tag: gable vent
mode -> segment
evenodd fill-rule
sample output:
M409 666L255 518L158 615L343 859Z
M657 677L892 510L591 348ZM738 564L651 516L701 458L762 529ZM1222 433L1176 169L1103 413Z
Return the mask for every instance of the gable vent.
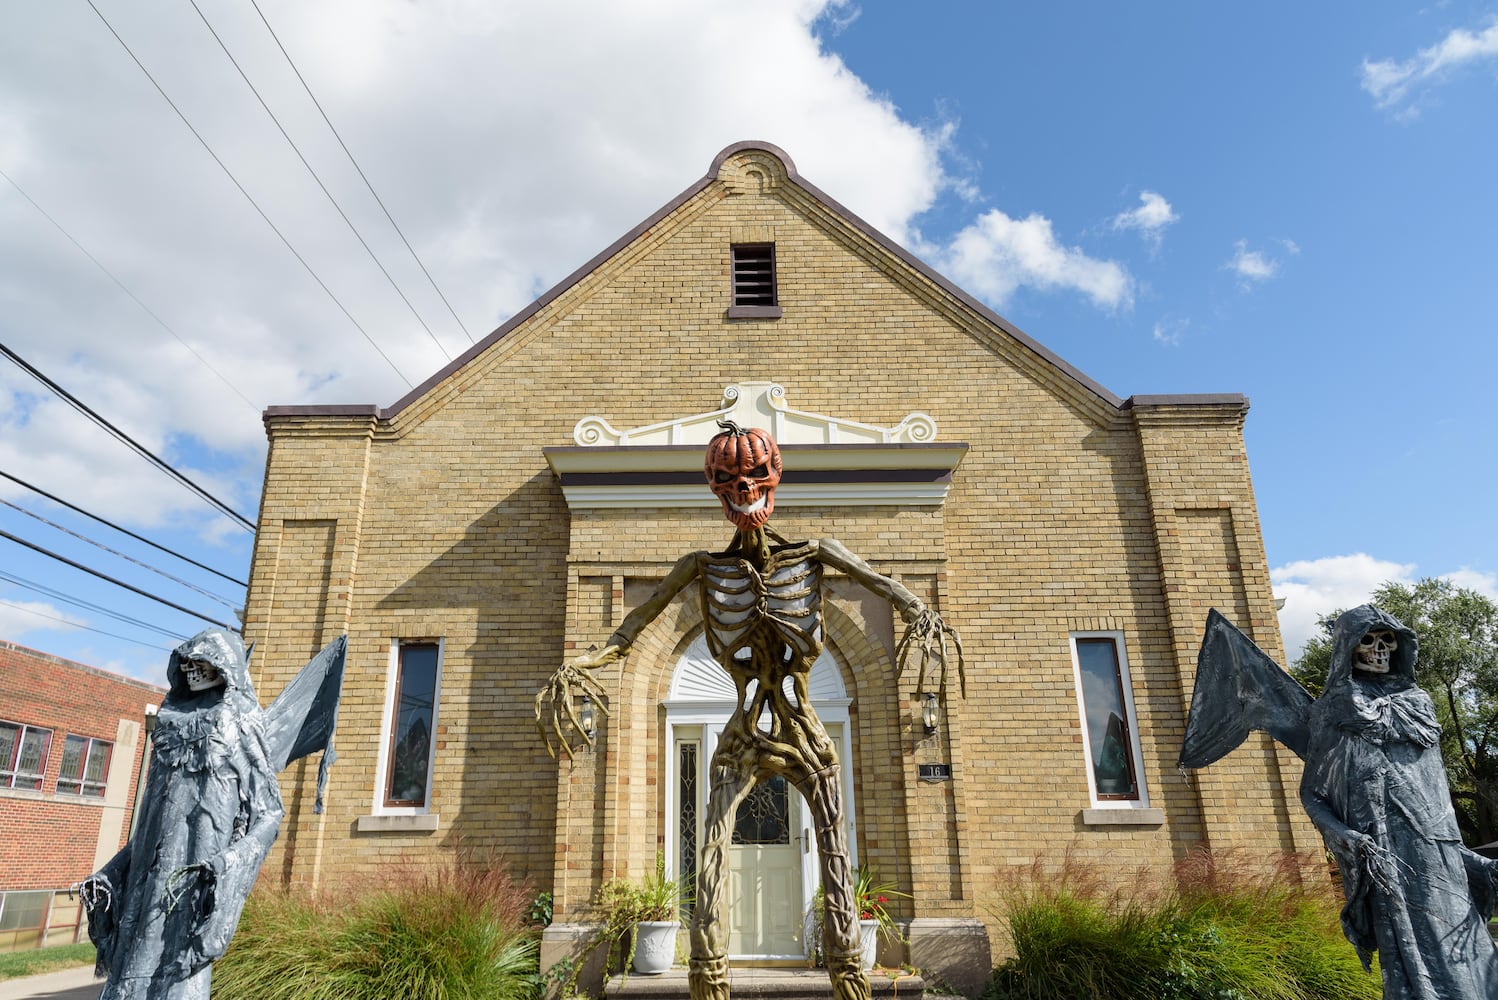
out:
M732 248L732 276L733 306L777 306L774 243L734 244Z

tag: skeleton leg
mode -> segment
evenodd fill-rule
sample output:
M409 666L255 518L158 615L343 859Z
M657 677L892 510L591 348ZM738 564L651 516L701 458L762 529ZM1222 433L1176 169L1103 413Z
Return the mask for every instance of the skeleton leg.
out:
M839 765L831 762L818 770L800 777L795 784L809 805L818 845L824 901L824 953L835 1000L869 1000L871 993L868 979L862 967L862 945L845 831Z
M727 937L723 917L725 890L725 861L737 807L755 785L755 767L752 752L736 755L725 754L721 749L713 761L711 791L704 824L704 840L690 935L689 987L692 1000L729 1000Z

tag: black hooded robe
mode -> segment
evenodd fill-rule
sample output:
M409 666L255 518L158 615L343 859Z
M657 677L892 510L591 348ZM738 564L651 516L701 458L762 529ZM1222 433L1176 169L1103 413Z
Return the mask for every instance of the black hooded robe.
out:
M175 649L167 669L170 689L157 716L148 778L132 840L91 880L108 894L89 909L89 932L97 947L97 974L109 976L100 1000L208 1000L212 962L225 952L257 873L278 832L283 810L275 769L269 761L261 712L249 680L244 647L237 634L209 629ZM226 680L225 685L196 694L187 687L180 664L189 658L212 661ZM191 864L207 865L212 875L179 870Z
M1346 901L1342 914L1343 930L1367 966L1372 952L1378 952L1386 1000L1498 1000L1498 955L1487 929L1498 884L1498 864L1473 853L1462 844L1439 747L1440 730L1431 698L1413 680L1418 643L1415 633L1375 607L1365 605L1340 615L1335 625L1332 660L1325 691L1311 708L1309 752L1300 791L1303 806L1324 837L1340 868ZM1356 647L1366 634L1385 628L1399 637L1387 675L1354 669Z

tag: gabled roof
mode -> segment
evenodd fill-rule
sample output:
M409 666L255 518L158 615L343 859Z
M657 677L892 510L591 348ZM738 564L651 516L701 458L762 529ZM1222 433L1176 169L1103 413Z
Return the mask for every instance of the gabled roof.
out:
M374 418L383 421L391 420L471 362L656 227L664 219L721 178L726 164L737 155L752 152L773 157L783 171L785 182L797 188L854 230L933 284L959 304L1038 359L1096 403L1118 411L1138 405L1199 405L1247 406L1247 398L1236 394L1182 395L1120 398L1028 335L802 177L787 154L772 143L748 139L729 145L715 156L708 173L415 388L387 408L372 404L292 406L270 406L264 412L264 418L305 416Z

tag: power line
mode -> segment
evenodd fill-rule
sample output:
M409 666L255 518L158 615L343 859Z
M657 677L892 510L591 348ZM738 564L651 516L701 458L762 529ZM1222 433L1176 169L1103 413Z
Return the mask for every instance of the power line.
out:
M189 581L180 578L81 534L10 501L0 498L0 503L53 528L158 575L234 611L237 605Z
M49 222L144 311L181 344L205 367L254 410L258 413L260 409L225 376L215 368L169 325L140 299L130 289L75 238L12 178L1 169L0 176L6 180Z
M195 0L189 1L224 53L298 157L301 162L369 256L446 359L450 360L452 355L439 340L343 210L264 99L202 11Z
M133 532L43 490L36 486L0 469L0 476L26 488L64 507L124 534L153 548L206 571L227 581L248 588L247 582L237 579Z
M52 599L104 615L126 624L132 625L170 637L181 638L178 634L168 629L153 625L144 621L68 595L62 592L23 578L16 577L0 570L0 579Z
M255 0L251 0L252 5L303 87L357 172L433 288L471 343L477 342L446 297L376 191L319 102Z
M230 180L303 267L347 318L410 389L415 387L359 323L259 205L172 100L98 8L92 0L87 0L91 8L193 135Z
M110 583L200 620L237 632L239 627L214 619L90 568L82 564L4 531L0 529L0 536L11 541Z
M204 488L147 449L65 390L37 369L18 356L4 344L0 342L0 352L78 411L83 414L204 500L251 532L255 531L254 523L211 494Z
M99 629L92 626L79 624L57 616L50 615L6 601L0 599L0 605L8 606L28 614L47 619L60 622L72 629L81 629L148 648L168 651L170 647L162 646Z

